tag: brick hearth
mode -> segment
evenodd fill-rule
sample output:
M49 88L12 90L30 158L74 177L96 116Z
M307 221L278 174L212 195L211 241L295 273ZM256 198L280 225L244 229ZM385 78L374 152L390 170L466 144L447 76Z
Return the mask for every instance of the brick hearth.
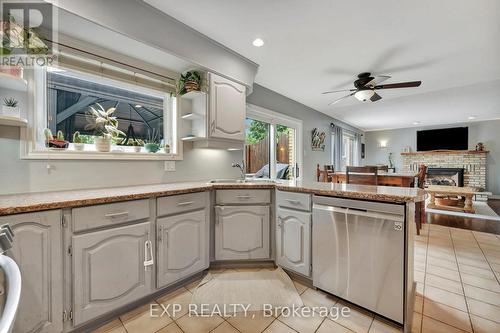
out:
M402 153L403 161L403 172L409 172L418 171L419 165L424 164L429 167L448 168L464 168L464 186L475 187L486 189L486 160L488 151L430 151L428 152L422 152Z

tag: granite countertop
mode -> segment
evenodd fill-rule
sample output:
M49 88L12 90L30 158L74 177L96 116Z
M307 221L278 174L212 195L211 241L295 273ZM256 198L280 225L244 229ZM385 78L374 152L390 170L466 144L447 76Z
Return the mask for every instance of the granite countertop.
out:
M206 181L186 182L120 187L95 189L86 189L65 191L45 192L5 195L0 195L0 216L21 213L63 208L84 206L130 200L151 198L179 194L198 192L213 189L272 189L276 188L280 190L330 196L378 201L399 203L423 201L425 197L425 191L415 188L408 188L381 186L355 185L311 182L268 182L220 183L212 184Z

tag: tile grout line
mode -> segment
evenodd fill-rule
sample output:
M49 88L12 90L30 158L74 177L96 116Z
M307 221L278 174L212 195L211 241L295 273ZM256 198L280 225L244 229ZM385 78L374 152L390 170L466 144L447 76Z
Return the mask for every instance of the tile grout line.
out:
M477 239L475 234L473 233L472 233L475 240L487 262L490 269L492 271L495 278L500 285L500 281L497 275L493 269L493 267L491 265L490 261L484 252L483 248L481 247L480 243Z
M450 233L453 249L453 251L455 255L455 259L457 260L457 264L459 272L459 276L462 289L464 296L465 303L469 320L471 327L472 333L474 333L474 327L472 321L471 314L469 308L468 302L467 301L467 297L465 291L464 285L461 274L460 267L458 264L458 259L456 255L456 251L454 242L453 238Z

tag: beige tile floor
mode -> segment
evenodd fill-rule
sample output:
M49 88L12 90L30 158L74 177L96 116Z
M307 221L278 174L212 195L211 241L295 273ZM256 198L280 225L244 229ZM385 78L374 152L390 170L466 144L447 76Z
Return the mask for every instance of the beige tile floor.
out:
M475 333L500 332L500 236L496 235L434 225L425 225L420 236L415 237L415 279L417 283L413 329L413 333L436 333L471 332ZM148 306L143 306L115 320L95 331L101 333L202 333L206 332L221 333L307 333L356 332L383 333L400 332L400 330L364 311L351 306L351 317L335 320L328 318L303 318L265 317L260 313L254 313L254 316L239 316L224 318L216 316L210 318L189 316L184 308L176 317L150 318ZM309 288L298 282L294 283L306 306L340 306L345 305L336 299L323 293ZM188 304L197 283L192 283L155 301L162 304L177 303L183 305Z

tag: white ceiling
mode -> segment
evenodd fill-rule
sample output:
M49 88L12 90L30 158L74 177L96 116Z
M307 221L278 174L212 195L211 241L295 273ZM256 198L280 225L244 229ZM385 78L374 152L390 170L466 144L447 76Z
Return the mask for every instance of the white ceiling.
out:
M210 1L188 0L144 0L149 4L256 62L260 65L257 83L313 108L366 130L409 127L413 121L431 124L444 123L431 120L438 111L444 114L446 123L463 122L469 115L481 113L483 119L500 118L500 107L481 110L464 108L456 109L448 108L436 110L428 98L439 96L433 92L468 86L500 80L500 0L430 0L412 1L390 0L373 1L317 0L312 1L290 0L214 0ZM386 83L415 80L423 80L422 87L416 88L382 91L383 101L362 103L352 98L329 107L328 102L343 95L321 95L322 91L351 87L356 75L363 71L394 76ZM259 36L267 43L261 48L252 47L251 41ZM462 95L468 92L464 89L454 91Z

